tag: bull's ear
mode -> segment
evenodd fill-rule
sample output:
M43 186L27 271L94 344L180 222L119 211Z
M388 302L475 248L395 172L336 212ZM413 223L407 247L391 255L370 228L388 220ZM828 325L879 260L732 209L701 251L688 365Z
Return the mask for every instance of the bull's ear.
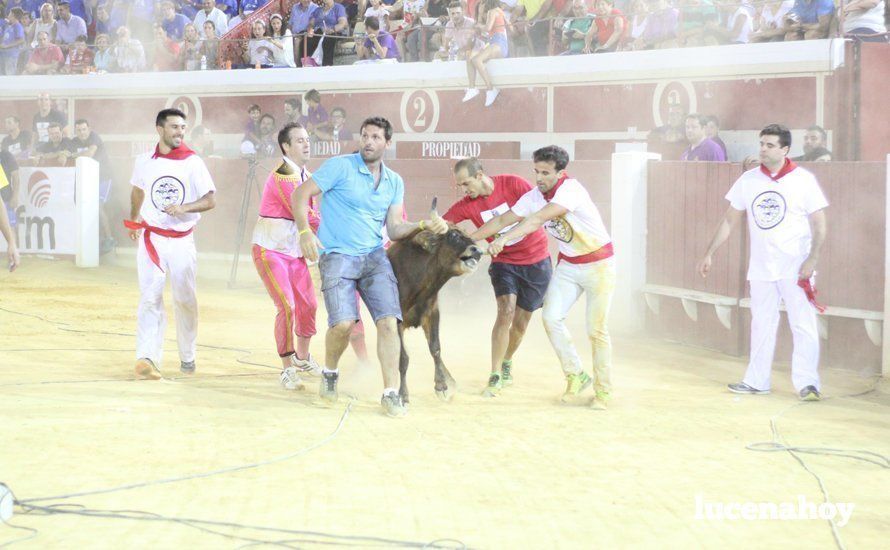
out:
M419 246L428 252L432 252L436 241L437 236L430 231L419 231L410 239L413 243Z

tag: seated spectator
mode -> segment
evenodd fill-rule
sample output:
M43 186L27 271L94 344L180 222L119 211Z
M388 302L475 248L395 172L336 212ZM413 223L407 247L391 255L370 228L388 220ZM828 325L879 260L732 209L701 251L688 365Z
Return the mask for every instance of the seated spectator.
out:
M424 34L421 29L422 25L421 17L427 17L426 6L426 0L403 0L402 4L403 10L403 27L396 33L396 43L399 51L402 55L402 59L407 62L414 61L426 61L426 59L422 59L421 35ZM384 30L387 28L382 26Z
M809 162L822 161L832 161L832 152L827 149L827 133L821 126L813 125L807 129L803 142L804 155L792 158L795 161L805 161Z
M835 8L833 0L795 0L794 6L790 13L786 16L785 23L786 32L785 41L820 39L827 38L831 21L835 13Z
M198 11L194 17L193 22L196 28L203 31L205 21L211 21L214 26L216 37L219 38L228 30L228 18L224 12L217 8L214 0L202 0L202 9Z
M20 22L24 11L17 7L9 10L5 20L6 25L2 30L2 35L0 35L0 69L4 75L11 76L18 74L18 65L19 55L25 44L25 32L23 27Z
M118 39L114 49L114 67L116 71L123 72L136 72L144 70L146 63L146 58L143 46L139 40L131 38L129 27L123 26L116 31Z
M154 26L154 38L152 54L152 62L153 70L163 72L180 70L179 60L180 44L168 36L163 25L159 23Z
M725 143L723 141L719 136L719 129L720 125L719 118L714 115L709 115L705 117L707 122L705 129L706 136L717 144L723 152L725 159L729 160Z
M191 21L193 21L199 11L203 10L203 0L178 0L181 13ZM195 28L201 28L197 24Z
M220 42L214 22L211 20L206 20L203 25L203 37L200 43L200 56L205 58L208 70L219 69L219 46Z
M455 61L456 60L465 60L469 54L475 41L475 21L464 14L463 7L459 1L453 0L448 8L448 20L445 25L442 42L437 55L438 59Z
M307 108L305 116L301 117L300 122L311 136L315 136L315 131L318 126L328 123L329 118L328 113L321 104L321 95L317 90L312 89L307 91L303 98L305 104Z
M596 0L596 18L593 26L589 29L584 38L584 53L614 52L621 47L628 33L628 23L622 12L614 6L614 0Z
M105 34L98 34L95 41L96 47L96 51L93 60L93 64L97 72L105 73L114 71L113 64L115 59L114 52L110 44L110 37Z
M62 72L68 74L84 74L90 71L93 66L94 53L87 47L87 37L84 35L78 37L69 51L65 64L62 68Z
M706 117L696 114L690 114L686 116L685 130L687 139L690 145L688 149L682 155L681 160L688 161L726 161L725 154L718 144L708 138L705 132L707 121Z
M49 126L54 123L60 125L63 136L67 134L67 113L55 107L50 94L44 92L39 94L37 98L38 106L38 112L33 115L32 122L32 131L35 141L35 145L49 141Z
M99 211L100 219L100 253L105 254L111 251L115 244L106 210L106 205L110 195L113 179L113 169L104 143L100 136L90 128L88 121L84 119L77 119L74 126L75 132L74 137L68 140L67 147L70 159L76 162L76 158L81 157L91 158L99 164L99 197L101 202Z
M312 50L308 54L304 52L304 37L309 29L309 25L318 7L318 5L309 0L301 0L293 5L290 16L289 23L290 30L296 39L296 61L298 66L302 66L302 59L307 55L312 55Z
M852 0L844 5L844 11L843 34L848 37L855 37L861 41L878 42L886 42L886 36L879 36L888 32L885 23L885 0Z
M169 0L165 0L161 5L162 18L160 24L163 28L168 38L177 42L182 40L184 36L185 26L190 23L190 19L182 14L176 12L175 4Z
M667 0L647 0L649 12L645 20L645 28L640 36L634 43L634 49L638 50L669 47L675 46L679 25L679 12L668 5Z
M67 45L72 45L78 37L88 34L87 26L85 20L79 16L72 14L71 10L70 1L63 0L58 3L58 19L56 22L56 36L54 42L67 51Z
M37 148L37 152L33 159L43 166L66 166L71 155L69 140L63 137L61 125L56 122L48 124L48 141L39 144Z
M379 28L387 30L389 27L389 19L390 13L388 8L383 4L382 0L370 0L370 7L368 7L363 15L363 20L373 16L378 19L380 24Z
M273 53L273 65L276 67L296 67L296 63L294 59L293 42L293 37L290 30L285 28L282 15L276 13L270 17L269 28L267 36L270 43L274 46Z
M216 7L221 11L229 18L236 17L239 13L239 0L216 0Z
M365 20L365 26L367 35L364 41L357 45L357 52L360 60L379 60L388 59L398 61L400 60L400 53L396 42L389 33L381 29L379 19L375 17L370 17Z
M249 15L255 11L259 9L269 2L271 0L241 0L240 5L244 15Z
M316 137L321 140L338 141L349 141L353 139L353 133L348 128L346 124L346 111L341 107L336 107L331 110L329 122L321 125L316 128L315 133Z
M111 16L108 4L103 3L98 5L96 8L96 15L93 26L91 28L93 33L89 36L97 36L101 34L111 35L120 25L111 19Z
M50 75L58 72L65 61L65 57L59 46L52 44L46 31L40 31L38 34L38 46L31 52L23 74L34 75Z
M632 43L636 44L637 40L641 38L646 27L646 19L648 16L648 5L646 0L633 0L630 11L631 15L629 22L630 29L629 36Z
M257 158L270 158L275 156L278 151L276 123L274 117L268 113L261 116L259 124L258 142L255 145Z
M593 24L594 19L592 14L588 14L585 0L572 0L572 17L566 20L561 30L561 41L564 49L563 54L578 54L585 53L586 46L585 41L587 34L595 28Z
M790 12L794 5L794 0L773 0L762 5L754 21L754 31L750 38L750 43L759 42L782 41L787 31L784 26L787 14Z
M301 111L301 100L298 98L288 98L283 101L283 106L285 117L282 124L282 127L288 124L295 123L299 123L302 116Z
M748 0L718 0L723 22L706 22L704 30L705 44L745 44L749 42L749 37L753 30L753 23L755 10Z
M246 49L243 54L243 58L246 65L250 67L272 67L274 62L274 51L275 47L266 37L266 23L261 19L256 19L252 25L252 33Z
M179 65L182 70L191 71L200 70L200 59L202 54L200 52L200 41L198 31L194 24L189 23L185 26L184 33L184 38L180 46L179 57Z
M56 31L56 21L54 17L54 8L52 4L48 2L41 5L39 12L39 17L33 21L28 34L30 38L29 42L32 49L38 47L37 36L40 31L47 32L50 42L54 42Z
M234 29L243 22L244 18L243 11L239 5L236 15L232 16L229 20L228 27L227 31L230 31Z
M678 160L688 145L685 133L685 115L684 110L679 104L671 104L668 110L667 123L652 130L647 136L648 150L654 152L662 154L664 160Z
M16 159L24 159L29 158L32 144L32 132L21 129L21 120L16 116L7 116L4 121L5 127L7 134L0 144L0 148L10 154Z
M469 85L462 101L467 102L479 94L475 81L477 72L481 76L487 87L485 102L486 107L492 105L500 92L494 87L484 65L488 60L508 57L508 50L507 31L510 24L507 20L498 0L485 0L485 13L486 23L480 27L487 39L480 48L474 50L470 55L467 62L468 80Z
M343 36L348 30L348 23L344 7L333 0L323 0L323 5L315 11L310 19L309 37L308 41L307 52L314 52L321 40L322 46L322 66L333 66L334 53L339 37ZM323 34L326 38L322 41Z

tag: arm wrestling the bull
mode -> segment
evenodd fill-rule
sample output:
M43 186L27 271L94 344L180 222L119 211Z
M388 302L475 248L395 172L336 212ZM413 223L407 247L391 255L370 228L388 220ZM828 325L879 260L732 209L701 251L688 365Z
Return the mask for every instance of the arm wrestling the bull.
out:
M403 219L403 204L396 204L389 207L385 221L387 233L392 241L397 241L408 237L414 233L417 229L424 230L428 230L436 234L445 234L448 230L448 224L436 213L435 209L432 210L429 219L418 222L408 222Z
M291 205L295 223L298 231L301 250L304 258L310 262L317 262L319 257L318 249L323 247L310 226L308 213L311 199L315 196L320 194L321 190L315 182L310 178L295 188L291 196Z
M489 244L489 254L494 257L498 255L503 249L506 243L518 238L523 237L539 229L543 224L552 219L563 216L569 211L563 206L554 203L550 203L533 214L527 217L511 230L497 237L493 242Z
M523 218L521 217L512 210L509 210L493 218L480 227L469 236L474 240L479 247L486 251L490 245L486 239L500 232L505 228L523 221Z

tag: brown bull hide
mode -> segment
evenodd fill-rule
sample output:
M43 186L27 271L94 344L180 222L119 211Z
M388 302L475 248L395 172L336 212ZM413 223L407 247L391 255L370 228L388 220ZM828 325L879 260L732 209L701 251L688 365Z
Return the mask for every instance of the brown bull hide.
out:
M450 278L475 271L482 252L466 234L452 225L444 235L436 235L428 231L417 231L407 238L396 242L389 248L388 255L398 282L403 321L399 326L401 347L400 362L401 385L400 392L404 401L409 402L406 375L409 359L404 346L403 333L406 328L422 327L424 331L435 366L435 389L438 396L444 400L449 400L454 394L455 382L440 358L438 292Z

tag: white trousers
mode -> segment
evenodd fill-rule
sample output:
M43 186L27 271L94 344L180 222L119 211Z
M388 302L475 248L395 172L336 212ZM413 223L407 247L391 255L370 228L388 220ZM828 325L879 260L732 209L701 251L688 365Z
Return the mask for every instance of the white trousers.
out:
M587 264L576 264L560 261L555 269L545 297L542 314L545 329L565 374L576 374L582 372L582 363L565 323L569 311L582 294L586 292L586 329L592 350L594 387L597 392L611 392L611 343L607 325L607 320L615 284L614 258L607 259Z
M137 262L138 278L141 292L137 315L137 358L150 358L159 368L161 364L166 320L163 296L166 278L170 277L173 295L179 356L181 361L195 361L198 314L196 294L196 252L193 235L180 238L169 238L152 234L150 238L158 253L163 272L149 259L142 237L138 240Z
M777 281L750 281L752 323L751 328L751 346L750 359L743 381L751 387L761 390L771 389L770 377L775 348L778 325L780 318L780 300L784 302L793 338L792 371L792 382L798 392L806 386L812 385L821 391L818 372L819 354L819 338L817 324L816 310L808 300L804 291L797 284L797 279L785 279Z

